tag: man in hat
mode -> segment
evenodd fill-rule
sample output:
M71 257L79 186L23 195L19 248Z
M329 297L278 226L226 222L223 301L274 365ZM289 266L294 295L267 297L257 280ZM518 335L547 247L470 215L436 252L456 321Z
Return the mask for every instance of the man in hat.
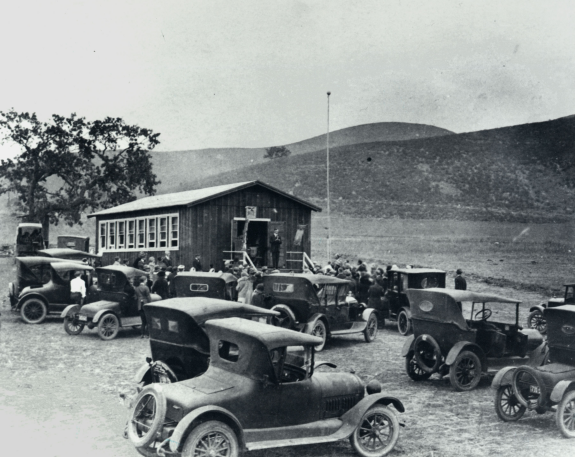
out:
M133 263L133 267L142 270L143 268L145 263L144 258L145 260L146 256L145 252L141 251L138 256Z
M194 268L196 272L200 272L202 271L201 256L198 254L196 254L195 258L193 261L192 267Z
M144 304L149 303L152 301L149 288L146 286L147 277L142 275L139 279L140 283L135 289L139 313L141 318L141 338L147 337L147 322L144 310Z
M163 300L169 298L169 287L168 283L165 278L165 271L159 271L157 274L157 278L152 287L151 291L159 295Z
M457 269L456 274L455 281L455 289L458 290L466 290L467 288L467 284L465 279L462 275L462 271L461 269Z
M270 249L272 256L272 266L274 269L278 269L279 260L280 254L280 247L282 243L282 239L279 233L279 229L275 229L273 234L270 237Z

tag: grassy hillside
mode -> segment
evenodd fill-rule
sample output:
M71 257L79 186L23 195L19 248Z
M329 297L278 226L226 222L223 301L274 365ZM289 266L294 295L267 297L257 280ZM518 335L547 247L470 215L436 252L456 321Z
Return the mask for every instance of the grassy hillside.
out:
M575 210L575 118L569 117L546 122L461 134L405 141L377 142L336 147L330 152L331 193L332 209L340 213L359 216L473 220L523 221L563 221L571 218ZM307 154L288 157L218 175L197 183L197 187L257 179L264 181L324 207L326 202L326 155L324 150Z
M154 170L163 184L158 189L159 193L165 193L188 189L199 185L199 181L209 176L267 162L264 158L265 148L219 148L187 151L162 152L156 151L152 152ZM442 135L448 135L453 133L447 130L428 125L392 122L388 123L376 123L350 127L330 133L330 146L334 147L378 141L394 141L432 137ZM325 134L310 139L287 145L293 155L304 154L325 148L326 138Z

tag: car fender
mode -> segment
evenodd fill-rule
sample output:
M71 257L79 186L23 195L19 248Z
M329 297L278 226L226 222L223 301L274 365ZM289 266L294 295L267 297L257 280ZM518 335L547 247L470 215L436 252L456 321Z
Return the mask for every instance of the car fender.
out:
M410 308L405 306L403 306L399 309L398 313L399 315L399 312L404 311L406 312L408 319L410 319L411 321L412 315Z
M302 331L304 333L311 334L311 332L316 322L321 319L324 323L329 336L330 331L329 326L324 314L320 313L314 313L310 318L305 325Z
M538 310L542 313L543 313L546 307L546 304L544 303L540 303L540 304L532 306L529 310L530 313L534 311Z
M74 305L68 305L62 312L60 317L63 318L65 318L71 315L80 311L80 306L76 304L72 304Z
M550 396L550 400L555 403L559 403L567 392L575 389L575 381L571 380L562 380L556 384L552 391Z
M98 311L94 316L92 320L92 324L97 324L99 320L103 315L108 313L115 314L114 312L109 309L105 309ZM121 319L120 321L120 327L121 325Z
M362 313L361 317L363 321L367 322L372 314L375 314L377 317L377 310L373 308L366 308Z
M28 293L24 294L26 295L20 295L18 302L16 306L16 310L20 309L24 301L25 301L31 298L35 298L39 299L43 301L48 308L49 304L49 303L44 296L38 293L32 292Z
M476 344L472 343L468 341L460 341L455 344L451 349L448 354L445 361L445 365L449 366L453 364L460 353L464 350L471 349L480 359L482 366L482 371L486 371L487 363L486 357L482 349Z
M149 363L146 362L138 369L132 380L136 383L140 383L144 381L144 379L148 373L151 369L152 368Z
M180 452L183 447L185 439L191 430L193 422L201 418L201 416L215 414L219 416L224 416L235 425L233 428L236 433L238 440L239 448L244 450L245 444L243 432L243 428L236 416L226 409L212 405L197 408L189 413L179 422L170 438L169 444L171 452Z
M505 367L498 371L495 376L492 382L491 387L496 390L500 388L499 387L512 384L512 380L514 371L515 371L516 367Z
M408 356L409 353L413 351L413 347L415 338L415 334L412 334L407 337L406 341L405 341L401 351L401 355L404 357Z
M290 315L294 323L298 322L294 313L290 306L283 304L277 304L272 307L271 310L276 310L281 309L283 310Z

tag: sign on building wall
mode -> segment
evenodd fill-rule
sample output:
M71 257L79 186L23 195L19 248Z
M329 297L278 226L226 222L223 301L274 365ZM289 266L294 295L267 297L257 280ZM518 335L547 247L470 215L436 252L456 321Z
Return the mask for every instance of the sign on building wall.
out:
M257 218L257 207L253 206L246 206L246 219L253 219Z
M307 225L298 225L296 233L294 239L294 246L302 246L303 238Z

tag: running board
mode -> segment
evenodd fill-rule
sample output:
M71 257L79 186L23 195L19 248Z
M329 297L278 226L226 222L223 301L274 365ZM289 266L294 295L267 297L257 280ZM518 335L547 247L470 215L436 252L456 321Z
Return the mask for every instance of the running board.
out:
M363 321L358 321L360 322L354 322L351 328L347 329L339 330L335 330L330 331L330 334L335 336L336 335L342 335L356 333L363 332L367 326L367 322Z
M129 317L121 318L121 327L141 326L142 324L141 318L138 316L136 317Z

